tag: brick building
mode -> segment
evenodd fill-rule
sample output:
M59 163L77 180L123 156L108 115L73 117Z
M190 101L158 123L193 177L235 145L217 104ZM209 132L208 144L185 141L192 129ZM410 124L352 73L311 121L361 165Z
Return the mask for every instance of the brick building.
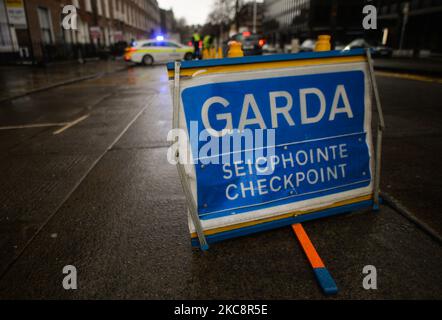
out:
M159 6L156 0L0 0L0 54L2 62L26 60L36 62L43 62L66 59L82 58L121 51L123 47L133 39L149 38L159 30L160 22ZM62 12L64 5L75 5L77 13L77 30L67 30L62 27L62 20L67 15Z

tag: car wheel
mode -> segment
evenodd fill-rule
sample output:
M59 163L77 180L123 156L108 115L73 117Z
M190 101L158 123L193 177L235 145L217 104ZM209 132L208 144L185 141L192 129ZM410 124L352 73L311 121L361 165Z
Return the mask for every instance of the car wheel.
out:
M189 52L185 54L184 59L185 60L192 60L193 56L193 54Z
M144 55L142 61L143 65L149 66L152 65L154 61L152 56L150 55Z

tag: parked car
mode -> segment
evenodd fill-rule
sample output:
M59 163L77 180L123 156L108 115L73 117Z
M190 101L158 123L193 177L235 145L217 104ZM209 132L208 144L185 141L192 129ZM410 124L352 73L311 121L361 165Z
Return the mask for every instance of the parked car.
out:
M273 54L278 53L278 49L273 46L272 46L268 44L264 44L263 48L262 46L263 52L265 54Z
M335 41L334 50L343 50L345 48L346 44L339 41L337 41L336 43Z
M248 31L240 33L231 36L226 44L228 47L228 42L233 41L241 42L243 51L245 56L262 55L263 51L263 47L265 43L265 41L263 37L257 34L252 33Z
M300 52L309 52L314 51L316 43L316 40L312 39L307 39L303 41L300 47Z
M354 40L344 47L343 51L348 50L360 48L370 48L371 53L373 57L391 57L393 53L393 49L389 47L382 45L374 45L370 43L364 39L360 38Z

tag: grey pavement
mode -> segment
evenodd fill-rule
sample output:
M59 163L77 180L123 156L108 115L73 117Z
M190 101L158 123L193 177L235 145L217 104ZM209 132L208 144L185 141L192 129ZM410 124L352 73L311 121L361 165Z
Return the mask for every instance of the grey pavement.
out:
M442 59L432 58L375 58L374 61L374 66L376 70L382 70L395 72L416 74L432 76L442 77Z
M311 269L290 228L283 228L212 245L209 251L203 253L190 247L185 202L176 170L166 159L167 146L166 135L171 126L172 109L165 66L151 68L138 67L90 80L38 93L8 102L0 108L0 126L69 121L85 114L90 117L58 135L53 135L54 127L0 130L0 166L4 173L0 190L0 225L2 236L0 243L0 299L84 298L199 299L324 299ZM341 290L333 299L407 299L442 299L442 258L441 245L415 225L384 204L379 212L364 211L304 223L305 228ZM435 229L441 230L438 173L433 170L441 156L435 152L440 142L440 84L407 80L382 76L378 78L388 128L385 135L382 186ZM69 264L78 267L79 290L67 291L62 288L62 267ZM378 290L362 289L362 268L366 265L376 265L378 273Z
M53 64L45 66L0 66L0 102L5 100L52 87L82 79L89 78L116 71L127 67L126 61L120 60L91 61L81 64L77 62L68 62Z

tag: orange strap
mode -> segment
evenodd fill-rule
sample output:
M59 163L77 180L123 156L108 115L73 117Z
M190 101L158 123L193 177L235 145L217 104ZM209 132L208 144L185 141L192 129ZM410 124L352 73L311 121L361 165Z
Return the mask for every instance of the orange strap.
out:
M309 261L313 268L324 268L324 265L316 250L310 240L303 227L300 223L296 223L298 224L293 224L292 227Z

